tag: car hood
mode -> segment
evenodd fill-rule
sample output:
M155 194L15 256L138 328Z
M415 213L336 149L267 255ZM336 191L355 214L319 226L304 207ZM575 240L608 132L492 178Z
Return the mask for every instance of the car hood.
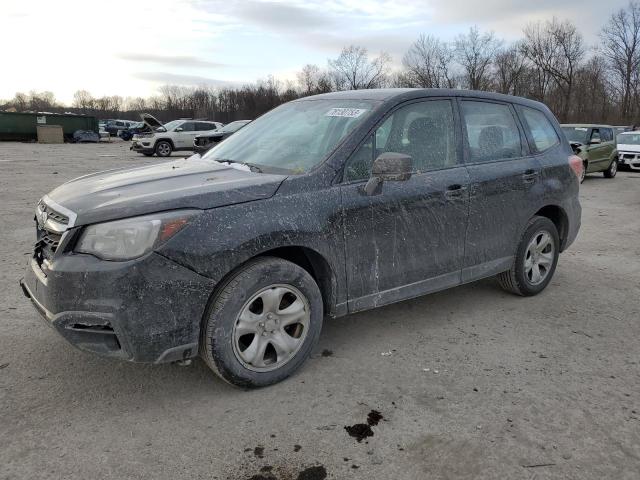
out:
M146 113L141 113L140 116L142 120L143 123L148 126L151 130L155 130L156 128L163 127L163 124L158 120L150 114Z
M634 144L630 144L618 143L617 148L618 152L619 151L638 153L640 152L640 145Z
M257 173L213 161L197 159L182 159L163 163L135 168L113 170L87 175L65 183L48 194L49 199L76 214L75 225L83 225L168 210L188 208L207 209L268 198L274 195L286 175L266 174Z

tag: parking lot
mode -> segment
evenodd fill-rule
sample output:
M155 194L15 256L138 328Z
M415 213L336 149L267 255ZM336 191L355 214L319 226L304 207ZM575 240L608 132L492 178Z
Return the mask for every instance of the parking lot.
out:
M611 181L598 174L588 176L581 188L582 228L577 242L561 256L552 284L538 297L520 298L504 293L492 279L325 323L318 349L301 371L283 383L257 391L243 391L221 382L199 360L187 367L136 365L109 360L77 351L44 324L17 286L34 240L33 208L40 196L66 180L95 171L159 161L131 153L126 142L77 145L42 145L30 143L0 143L0 199L4 221L0 241L0 479L76 478L223 479L318 479L325 478L384 479L500 478L505 479L636 479L640 463L640 173L621 172ZM373 436L358 442L343 427L364 423L373 409L384 417L372 428Z

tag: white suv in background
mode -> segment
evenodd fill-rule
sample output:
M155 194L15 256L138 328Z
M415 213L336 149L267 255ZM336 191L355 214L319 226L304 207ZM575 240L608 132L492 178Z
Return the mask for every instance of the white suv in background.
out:
M618 165L623 168L627 168L633 170L640 170L640 131L628 131L620 134L616 136L618 156Z
M164 125L154 117L148 114L141 115L143 121L148 127L147 131L139 133L133 136L130 149L148 156L155 154L160 157L168 157L173 151L184 150L193 150L193 144L195 136L207 133L212 133L224 126L221 122L216 122L197 120L175 120L165 124Z

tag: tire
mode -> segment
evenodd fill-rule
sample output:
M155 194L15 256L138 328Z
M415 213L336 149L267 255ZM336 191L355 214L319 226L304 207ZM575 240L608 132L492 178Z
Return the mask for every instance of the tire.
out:
M318 342L323 320L323 301L318 285L307 271L291 262L276 257L261 257L247 263L233 274L214 294L203 320L200 343L200 355L211 369L226 382L240 387L257 388L270 385L286 379L302 365ZM293 308L291 313L284 313L289 307Z
M588 167L588 163L586 161L584 162L583 163L583 170L580 177L579 182L581 184L583 183L586 177L587 167Z
M143 155L147 157L150 157L154 155L154 153L152 152L142 152Z
M523 296L533 296L544 290L552 278L558 262L560 245L558 232L554 223L546 217L535 216L530 220L520 241L514 262L510 270L502 273L497 276L500 286L506 291ZM532 245L535 250L538 245L542 245L541 240L547 239L551 246L548 250L546 246L536 253L532 253ZM536 269L541 278L536 279Z
M171 143L167 141L162 140L162 141L157 142L155 148L155 152L158 157L167 157L171 155L173 149Z
M617 158L614 158L608 168L603 173L603 174L605 178L613 178L616 176L618 168L618 162Z

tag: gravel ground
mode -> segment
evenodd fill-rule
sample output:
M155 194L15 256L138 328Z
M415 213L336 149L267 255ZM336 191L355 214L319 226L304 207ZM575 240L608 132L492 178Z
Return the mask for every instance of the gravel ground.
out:
M613 181L591 174L582 186L583 224L578 240L560 259L556 275L547 290L535 298L520 298L504 293L492 279L326 323L318 349L302 370L286 382L258 391L242 391L221 382L198 360L188 367L125 364L81 353L45 326L17 286L34 238L33 207L40 196L64 181L94 171L155 161L130 153L125 142L94 145L51 145L0 143L0 203L5 210L0 248L0 479L123 479L322 479L376 479L547 479L638 479L640 468L640 173L621 172ZM344 427L365 422L372 409L384 416L361 443L347 434Z

